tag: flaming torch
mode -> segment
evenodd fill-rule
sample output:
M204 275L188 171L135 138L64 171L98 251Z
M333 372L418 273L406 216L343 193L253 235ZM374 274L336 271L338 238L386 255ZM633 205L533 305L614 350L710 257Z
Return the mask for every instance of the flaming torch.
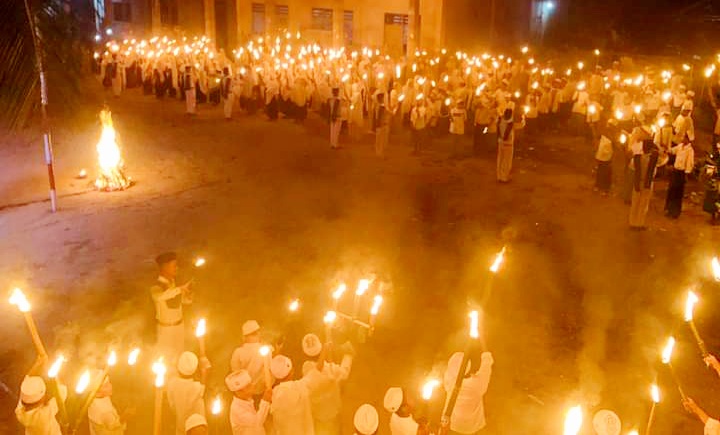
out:
M435 388L440 385L440 380L432 378L425 382L425 383L422 387L422 397L426 402L431 400L434 392Z
M133 366L137 363L139 356L140 352L140 348L135 348L129 353L127 362L129 366Z
M583 421L583 416L582 409L579 405L573 407L569 409L566 415L564 427L564 435L577 435L581 429Z
M153 422L153 435L161 435L162 417L162 404L164 389L165 377L167 369L161 356L158 360L153 363L152 368L153 373L156 375L154 384L155 389L154 417Z
M470 351L473 344L479 336L479 312L474 310L470 312L468 316L470 319L469 332L459 369L455 379L455 383L452 392L451 392L442 415L441 424L443 427L447 427L450 423L450 418L453 412L463 382L466 377L463 376L467 369L470 362Z
M272 388L272 375L270 369L270 361L272 357L272 347L268 345L264 345L259 348L259 353L263 360L263 368L265 384L266 389L268 388Z
M345 283L340 283L337 289L332 293L333 305L333 310L337 311L339 301L347 289L347 287Z
M337 318L337 312L333 311L327 311L324 317L323 321L325 325L326 341L328 343L332 342L332 330L334 323Z
M65 403L60 392L59 385L57 379L57 377L63 365L66 361L65 357L61 353L55 360L49 369L47 374L49 382L48 383L52 394L55 398L58 406L58 412L61 425L67 424L67 413Z
M359 310L360 302L362 297L369 288L371 281L368 279L361 279L358 283L355 294L353 308L353 318L356 318Z
M197 325L195 331L195 335L198 340L199 349L201 358L206 356L205 340L206 328L206 319L202 318L198 320Z
M116 134L113 124L111 113L108 109L103 109L99 115L102 125L102 130L100 139L97 144L97 148L100 173L95 182L96 189L103 191L108 191L123 190L131 186L131 179L124 174L124 165L116 139Z
M484 293L482 301L482 306L486 305L489 299L492 292L494 278L498 273L501 267L504 262L506 250L506 246L503 246L500 252L497 253L494 260L489 269L491 275L487 278L485 286Z
M689 325L703 357L704 358L708 356L708 352L704 342L700 336L693 319L693 313L695 304L700 301L695 292L689 291L687 296L685 310L685 320Z
M212 415L217 416L221 414L223 409L223 405L222 400L220 395L218 395L213 401L211 407L211 413Z
M373 304L370 311L370 319L369 323L370 327L370 334L374 329L374 327L377 315L378 315L380 307L383 302L383 297L380 295L376 295L374 298Z
M48 357L44 346L31 313L31 305L21 289L15 287L9 299L9 303L16 306L23 315L30 333L32 340L37 352L39 356Z
M676 342L673 336L669 337L665 346L662 351L661 358L662 363L668 366L674 381L675 382L680 394L683 401L687 398L682 388L679 380L673 366L671 361L674 348Z
M100 389L104 384L111 367L114 367L117 363L117 353L113 350L111 350L106 361L106 363L102 371L95 381L76 417L76 419L72 427L71 433L73 434L77 433L79 426L87 412L88 409ZM86 370L81 377L76 387L76 393L83 394L90 384L91 380L90 372Z
M298 311L300 307L300 300L296 298L297 299L294 299L289 303L288 308L290 312L294 313Z
M720 282L720 262L717 257L713 257L711 261L711 265L714 278L716 282Z
M645 433L645 435L649 435L651 432L651 428L654 421L655 416L656 408L660 401L660 392L658 387L656 384L652 384L650 389L652 402L652 405Z
M491 266L489 270L494 274L496 274L499 270L501 266L504 261L504 256L506 251L506 247L504 246L501 250L496 256L494 261Z

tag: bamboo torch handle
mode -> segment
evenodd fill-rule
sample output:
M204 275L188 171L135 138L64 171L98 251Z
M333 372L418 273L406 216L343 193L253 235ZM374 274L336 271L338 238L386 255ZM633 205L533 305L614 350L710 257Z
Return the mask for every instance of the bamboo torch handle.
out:
M31 336L32 340L37 352L40 356L47 357L47 353L38 331L34 320L30 312L24 312L23 314L28 328Z

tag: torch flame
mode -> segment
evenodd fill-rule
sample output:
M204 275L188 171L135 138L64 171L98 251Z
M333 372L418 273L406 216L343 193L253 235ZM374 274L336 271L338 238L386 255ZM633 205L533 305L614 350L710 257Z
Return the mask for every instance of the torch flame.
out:
M333 299L338 300L341 298L345 291L346 291L347 287L345 283L340 283L336 291L334 291L332 295Z
M497 254L494 261L491 266L489 270L493 273L497 273L504 260L504 255L506 251L506 247L504 246L501 251Z
M123 162L121 156L119 147L116 141L116 133L113 124L111 113L109 110L103 110L99 113L102 124L102 131L100 139L97 144L98 160L100 168L100 174L96 180L95 187L101 190L121 190L130 186L130 180L125 175L123 171Z
M432 378L434 379L430 379L423 385L422 390L422 398L427 401L429 401L432 397L435 388L440 384L439 380Z
M83 394L89 385L90 381L90 374L89 370L86 369L81 375L76 385L76 386L75 390L77 394Z
M206 333L207 328L206 327L206 319L202 318L200 319L199 319L196 327L195 334L197 338L204 337Z
M17 306L20 312L28 312L31 310L31 306L24 293L20 288L14 288L9 299L9 304Z
M675 344L675 340L673 336L669 337L665 347L664 348L662 352L662 360L663 364L669 364L671 360L673 351Z
M689 291L687 297L685 308L685 321L689 322L693 320L693 313L695 304L700 301L697 296L693 291Z
M167 369L163 360L163 357L161 357L153 363L152 368L152 372L156 375L155 380L155 387L160 388L164 387L165 380L165 376Z
M211 410L212 415L218 415L222 412L223 406L222 401L220 396L218 395L213 401L212 403Z
M323 319L324 323L329 324L330 324L334 323L337 318L337 313L334 311L328 311L325 315Z
M376 316L378 313L383 301L383 297L381 295L377 295L374 297L374 301L372 306L370 312L371 315Z
M117 354L114 350L110 350L112 351L110 352L106 362L108 367L112 367L116 365L117 363Z
M470 321L470 329L469 334L471 338L476 339L479 337L479 314L477 310L474 310L469 313Z
M564 428L564 435L576 435L580 430L582 426L583 417L582 413L582 409L579 405L569 409L566 415L565 423Z
M356 295L361 296L368 290L371 281L368 279L360 279L357 286Z
M711 261L711 265L715 281L720 281L720 262L717 257L713 257Z
M271 347L268 345L264 345L259 348L259 354L264 357L268 356L271 352Z
M656 384L652 384L651 387L651 397L652 401L656 404L660 402L660 392L658 387Z
M203 266L207 263L206 262L205 258L202 257L198 257L194 262L194 266L198 268Z
M140 349L139 348L135 348L129 353L128 358L128 365L130 366L134 366L137 362L140 353Z
M300 304L300 303L299 299L295 299L290 302L289 307L288 307L291 312L295 312L298 311Z
M56 378L63 364L66 360L64 356L61 353L56 359L53 363L48 371L48 378L52 378L50 379Z

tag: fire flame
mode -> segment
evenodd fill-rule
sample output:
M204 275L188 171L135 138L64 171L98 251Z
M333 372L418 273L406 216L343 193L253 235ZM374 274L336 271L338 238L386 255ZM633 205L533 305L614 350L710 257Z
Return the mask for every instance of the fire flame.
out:
M271 352L271 347L268 345L264 345L259 348L259 354L264 357L268 356Z
M289 307L288 307L291 312L295 312L298 311L300 304L300 303L299 299L295 299L290 302Z
M718 259L718 257L714 257L711 261L711 265L715 281L720 281L720 262Z
M328 311L325 315L323 320L325 324L330 324L334 323L337 318L337 313L334 311Z
M652 401L656 404L660 402L660 392L658 387L656 384L652 384L651 387L651 395Z
M199 319L196 327L195 334L197 338L203 337L206 333L206 321L204 318L200 318L202 319Z
M429 401L432 397L434 390L440 383L440 381L436 379L430 379L423 385L422 390L422 398L427 401Z
M75 390L77 394L83 394L89 385L90 381L90 374L89 370L86 369L82 374L77 382Z
M501 251L497 254L494 261L489 270L493 273L497 273L504 260L504 255L506 251L506 247L503 247Z
M356 295L361 296L367 291L370 285L371 281L372 280L366 279L360 279L357 286Z
M381 295L377 295L374 297L374 301L370 311L371 316L377 316L378 313L381 305L382 305L383 301L383 297Z
M203 266L207 263L206 262L205 258L202 257L198 257L194 262L194 266L198 268Z
M347 288L346 284L344 283L340 283L336 291L334 291L332 295L333 299L338 300L340 299L345 292Z
M139 348L135 348L129 353L128 358L128 365L130 366L134 366L137 362L140 353L140 349Z
M564 428L564 435L576 435L580 430L582 426L583 417L582 413L582 409L579 405L569 409L566 416Z
M123 169L123 163L119 147L116 141L116 133L113 125L111 112L105 109L100 112L100 119L102 123L102 131L100 139L97 144L98 160L100 169L100 173L95 182L95 187L99 190L110 191L127 189L131 184L131 180L125 176Z
M52 378L50 379L56 378L63 364L66 360L64 356L63 355L59 355L53 363L48 371L48 378Z
M470 321L470 329L469 334L471 338L476 339L479 337L479 315L478 311L474 310L469 313Z
M153 363L152 368L153 373L156 375L155 380L155 387L160 388L164 387L165 380L165 376L167 369L165 365L162 357L161 357Z
M685 321L689 322L693 320L693 313L695 304L700 301L695 293L689 290L687 297L685 308Z
M662 362L665 364L669 364L671 360L673 351L675 344L675 340L673 336L669 337L667 343L662 352Z
M211 410L212 415L218 415L222 412L223 406L222 401L220 396L217 396L213 401L212 403Z
M24 293L20 288L15 288L12 293L9 299L9 303L16 306L23 313L31 311L31 306Z
M113 350L110 351L107 361L107 366L112 367L116 365L117 363L117 353Z

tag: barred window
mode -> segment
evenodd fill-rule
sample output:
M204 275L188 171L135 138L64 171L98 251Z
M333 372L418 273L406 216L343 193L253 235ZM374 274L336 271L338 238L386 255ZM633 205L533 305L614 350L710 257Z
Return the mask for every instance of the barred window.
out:
M353 41L353 19L354 15L352 10L345 10L344 13L343 28L345 43L346 46L351 46Z
M325 8L312 8L312 29L317 30L332 31L333 27L333 10Z
M252 32L255 34L265 34L265 3L252 3Z
M287 29L289 21L288 16L289 18L289 9L288 5L275 5L275 19L276 17L275 27L279 29Z

